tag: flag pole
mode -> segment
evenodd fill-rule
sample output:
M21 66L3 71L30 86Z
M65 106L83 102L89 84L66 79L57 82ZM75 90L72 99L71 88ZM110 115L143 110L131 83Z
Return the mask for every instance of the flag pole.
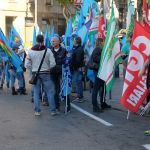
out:
M127 115L127 120L129 120L130 113L129 109Z
M66 83L67 81L66 85L67 83L66 88L66 98L65 111L66 116L67 114L68 102L68 98L67 94L68 90L68 72L66 72L67 74L67 79Z

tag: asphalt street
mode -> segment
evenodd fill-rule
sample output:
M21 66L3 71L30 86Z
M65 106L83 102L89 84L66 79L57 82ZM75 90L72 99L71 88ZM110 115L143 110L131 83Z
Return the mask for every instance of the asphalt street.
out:
M142 116L142 117L137 114L130 114L129 120L126 119L127 114L127 110L120 105L120 100L122 89L123 83L123 79L116 79L115 85L113 87L111 95L112 95L112 99L109 99L109 94L107 97L107 102L112 105L112 109L106 110L102 113L98 114L92 112L91 97L89 90L84 91L84 95L85 101L82 103L73 102L72 105L71 113L64 115L64 104L62 101L61 111L60 115L56 116L51 116L48 107L42 105L42 113L40 117L34 117L33 104L29 101L31 100L30 87L31 86L27 85L27 89L28 95L26 96L19 95L15 96L11 96L11 91L5 87L3 91L0 91L0 150L121 150L144 150L149 149L150 145L150 136L145 136L144 133L145 130L150 129L150 115Z

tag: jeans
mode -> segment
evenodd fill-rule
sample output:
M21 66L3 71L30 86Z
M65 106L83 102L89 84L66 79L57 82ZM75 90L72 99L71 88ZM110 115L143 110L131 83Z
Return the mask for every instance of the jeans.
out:
M78 98L82 98L83 96L83 88L82 79L83 75L82 71L78 70L74 71L73 73L76 85L76 89L77 95Z
M4 83L5 79L5 75L4 70L0 68L0 85L1 87Z
M97 102L97 97L99 90L100 92L100 98L101 106L105 101L106 91L105 86L105 82L99 78L98 79L97 74L95 74L95 81L93 86L92 97L92 101L93 107L98 107Z
M40 106L41 99L40 101L40 98L41 86L42 84L45 92L46 92L48 99L48 100L50 107L51 111L56 111L56 108L54 98L54 87L50 74L39 74L38 79L36 85L33 85L34 103L34 108L35 112L39 112L41 111Z
M56 75L52 75L52 79L54 84L55 90L55 95L54 96L56 108L57 109L59 110L60 108L60 95L59 97L60 91L60 85L61 75L57 74Z
M15 86L15 82L16 78L18 79L19 89L23 89L24 87L24 81L22 77L22 72L16 72L12 70L11 72L10 70L10 76L11 84L11 88Z

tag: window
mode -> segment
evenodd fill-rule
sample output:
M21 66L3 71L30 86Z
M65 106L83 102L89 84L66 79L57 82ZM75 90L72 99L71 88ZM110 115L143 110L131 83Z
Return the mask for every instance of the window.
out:
M46 5L48 6L52 6L53 4L53 0L46 0Z
M26 17L25 20L25 26L28 27L33 26L34 22L33 18L31 17Z

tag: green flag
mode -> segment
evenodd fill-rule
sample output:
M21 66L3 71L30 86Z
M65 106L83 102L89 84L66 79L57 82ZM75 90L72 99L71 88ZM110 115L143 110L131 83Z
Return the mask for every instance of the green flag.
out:
M126 35L126 39L128 39L129 36L133 33L134 27L134 18L135 10L133 5L132 4L131 0L128 0L128 8L127 17L126 21L127 19L126 26L127 31Z
M107 34L106 38L102 52L100 65L98 73L98 77L105 81L106 83L106 91L109 92L112 86L114 78L114 74L115 66L117 66L119 64L120 60L120 44L118 39L116 38L115 37L116 20L114 14L114 9L112 6L112 9L110 21L107 32Z

